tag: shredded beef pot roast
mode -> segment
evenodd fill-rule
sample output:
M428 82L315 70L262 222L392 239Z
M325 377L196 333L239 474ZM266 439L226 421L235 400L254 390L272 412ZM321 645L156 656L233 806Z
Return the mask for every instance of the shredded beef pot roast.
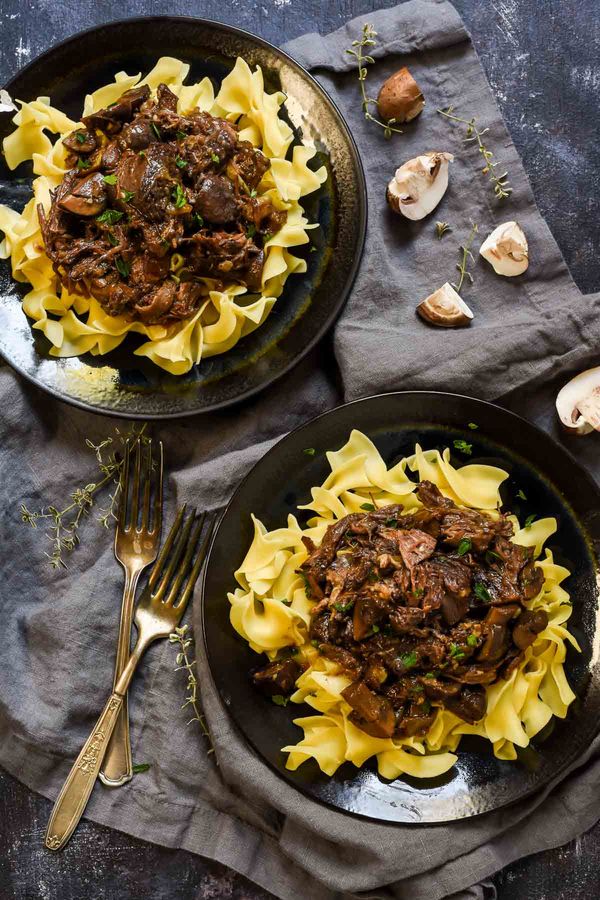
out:
M468 723L478 722L486 713L485 686L511 673L525 650L547 625L547 613L527 610L524 604L541 590L544 573L532 563L532 549L511 543L512 525L503 514L495 519L478 511L459 508L430 483L421 481L416 491L423 507L405 515L401 506L388 506L366 514L351 514L329 527L319 547L306 540L309 554L301 569L315 603L312 613L309 637L323 655L336 662L353 681L342 693L352 710L350 721L368 734L379 737L423 735L429 730L435 714L434 704L446 708ZM278 693L292 693L291 666L283 667L288 679L281 679L277 661L254 674L255 685L272 694L275 679Z
M232 283L244 284L250 291L260 290L266 240L283 226L287 213L276 210L268 199L255 196L257 188L271 161L239 136L235 125L199 110L184 116L177 112L177 97L162 83L154 100L145 84L125 92L115 104L83 118L82 127L63 140L71 167L54 193L47 216L40 204L38 211L46 251L62 284L70 290L96 298L108 315L121 315L150 324L166 324L189 317L201 304L200 278L209 277L222 287Z

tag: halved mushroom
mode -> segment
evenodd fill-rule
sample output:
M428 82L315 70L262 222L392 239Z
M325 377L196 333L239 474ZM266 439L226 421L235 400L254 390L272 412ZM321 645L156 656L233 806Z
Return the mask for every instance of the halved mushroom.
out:
M556 400L556 407L561 422L567 431L576 434L586 434L595 430L600 432L600 366L585 371L572 378L560 391Z
M470 309L450 283L445 283L442 287L429 296L416 307L417 314L423 319L436 326L449 328L469 325L474 316Z
M403 67L385 81L378 94L377 102L380 115L385 121L393 120L398 123L406 123L417 117L425 106L424 97L417 83L407 67Z
M433 211L444 195L448 186L448 165L454 158L451 153L431 151L407 161L397 169L394 176L388 184L386 196L389 204L394 211L413 221L420 220Z
M521 227L514 221L509 221L498 226L486 239L480 247L480 253L492 266L497 274L509 277L515 277L525 272L529 264L527 239Z

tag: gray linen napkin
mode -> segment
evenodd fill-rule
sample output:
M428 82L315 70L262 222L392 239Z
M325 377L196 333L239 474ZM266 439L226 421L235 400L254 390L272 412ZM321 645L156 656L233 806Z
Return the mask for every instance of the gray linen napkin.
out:
M241 408L154 429L166 444L169 515L182 498L209 510L223 505L242 476L281 434L339 401L382 390L416 388L453 389L494 400L512 392L504 402L550 431L556 430L552 405L557 378L589 363L600 334L598 295L583 297L575 287L553 239L536 208L518 156L503 125L473 49L453 7L437 0L415 0L369 16L381 38L373 91L385 76L408 62L429 103L421 117L390 143L360 115L356 79L344 50L360 32L364 20L354 21L329 37L307 36L289 44L289 52L310 67L339 103L353 130L367 170L370 220L366 250L358 282L333 338L337 375L330 338L269 392ZM483 880L516 858L563 843L591 826L599 817L600 765L597 741L559 783L505 810L446 826L419 828L373 824L317 805L278 779L246 746L223 709L203 660L199 660L202 700L217 753L209 755L203 738L180 709L185 679L174 671L174 648L163 642L149 651L131 690L133 759L151 764L150 770L116 792L98 787L86 812L91 819L168 847L181 847L227 864L285 900L333 900L351 895L419 900L489 898L494 890ZM0 370L0 531L2 571L0 606L4 628L4 677L0 682L0 763L36 791L55 798L73 759L97 716L111 683L122 577L112 557L111 540L88 521L67 570L51 571L43 555L43 535L19 523L19 503L35 508L57 501L93 477L93 459L84 441L104 439L115 423L54 402L4 368ZM531 265L526 276L509 281L496 278L482 261L472 266L476 284L465 294L477 317L470 330L435 332L414 318L414 304L455 274L456 247L474 219L483 234L499 222L515 216L530 239ZM399 163L428 148L454 151L450 189L434 217L410 224L392 216L384 206L385 183ZM515 195L501 205L494 201L475 150L435 109L452 103L490 127L488 142L509 172ZM574 446L581 459L600 477L596 440L592 437ZM436 217L451 223L455 231L438 242L432 230ZM197 642L201 643L199 597L192 615Z

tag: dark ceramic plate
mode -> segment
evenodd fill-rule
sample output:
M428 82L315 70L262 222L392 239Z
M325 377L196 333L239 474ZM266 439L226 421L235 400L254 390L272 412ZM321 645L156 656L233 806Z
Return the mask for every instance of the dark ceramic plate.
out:
M600 494L592 479L559 445L528 422L496 406L470 398L434 392L409 392L383 395L353 402L324 414L288 435L266 454L239 487L224 514L213 539L203 584L203 621L206 649L214 681L234 721L258 754L287 781L313 798L345 811L378 820L413 823L450 821L492 811L546 785L579 756L600 729L600 669L594 638L598 638L598 552L600 548ZM440 778L425 781L408 778L388 782L380 778L371 762L359 770L347 763L330 779L311 760L294 772L286 771L281 747L298 741L303 735L291 720L315 711L292 704L285 708L275 706L252 689L247 673L260 659L231 628L226 593L236 587L232 573L242 561L252 537L251 511L270 529L280 526L297 506L310 500L310 487L321 483L328 472L325 450L340 448L355 427L372 438L389 467L413 450L417 441L427 448L449 446L460 437L473 445L470 458L456 452L452 461L458 465L476 461L500 465L511 475L502 487L503 503L520 515L556 516L560 527L548 545L572 574L565 584L575 604L569 626L582 646L581 655L569 649L566 666L568 678L577 696L565 720L554 719L515 763L497 760L484 740L472 738L461 740L456 767ZM304 448L316 448L314 457L303 453ZM525 493L527 501L517 499L519 489ZM476 423L478 430L470 430L467 423Z
M291 277L267 322L225 354L208 359L183 376L172 376L132 352L140 339L130 335L119 349L105 356L58 360L48 356L49 342L33 329L19 306L24 286L13 283L7 262L0 269L0 355L22 375L61 399L93 411L132 418L168 418L214 410L252 395L283 375L308 352L332 324L345 302L359 265L366 225L366 194L364 176L357 149L342 116L318 83L285 53L249 33L216 22L182 17L154 17L115 22L83 32L51 49L20 72L6 87L12 97L28 100L44 94L76 120L80 114L85 94L112 80L116 71L147 72L161 55L173 55L191 64L189 79L196 81L208 74L218 86L239 56L262 67L268 92L281 88L289 97L284 109L297 135L313 143L318 152L311 166L326 165L329 178L319 191L304 198L303 205L311 222L318 222L320 227L310 232L311 243L293 252L307 259L308 273ZM11 174L0 161L0 188L3 202L20 209L30 197L31 168L28 162ZM0 116L0 140L12 130L10 115Z

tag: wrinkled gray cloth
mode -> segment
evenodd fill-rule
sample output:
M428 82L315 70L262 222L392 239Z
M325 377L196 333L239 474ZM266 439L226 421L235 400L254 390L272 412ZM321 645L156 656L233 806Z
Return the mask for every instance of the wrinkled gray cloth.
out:
M309 35L291 43L288 51L316 74L347 115L367 171L370 220L365 254L355 289L331 338L267 393L234 411L178 422L153 430L165 441L168 472L168 516L182 499L211 510L222 505L243 476L281 434L341 400L390 389L427 388L455 390L503 402L554 432L553 398L557 383L589 363L600 338L599 297L583 297L574 285L553 239L537 211L522 166L499 115L473 49L454 9L444 1L413 0L370 17L380 36L372 89L402 64L409 64L428 100L424 114L390 142L361 116L355 72L345 51L364 24L356 20L328 37ZM227 864L285 900L332 900L353 895L369 898L489 900L495 891L485 880L514 859L562 843L590 827L600 816L600 760L595 743L559 783L502 811L448 825L423 828L372 824L317 805L282 781L252 753L234 729L214 689L204 660L199 661L202 700L217 754L209 756L202 736L181 709L184 675L173 672L175 649L163 641L149 650L131 689L133 760L152 764L150 770L119 790L96 789L86 813L91 819L165 846L181 847ZM84 438L98 441L110 433L115 423L60 404L21 382L7 367L0 370L1 609L3 625L3 677L0 681L0 763L32 788L54 799L110 688L123 576L113 560L110 537L89 521L82 527L82 543L69 559L69 570L50 571L44 556L44 535L19 523L20 502L32 509L67 498L71 489L92 479L94 462ZM518 218L530 240L531 265L524 278L499 280L477 256L471 267L476 283L464 293L477 315L471 329L443 332L428 328L414 316L414 304L454 275L457 246L476 220L483 235L507 218ZM385 183L397 165L427 148L455 152L450 189L435 215L418 224L393 217L384 204ZM493 199L475 147L462 144L462 131L434 111L452 104L490 127L488 141L509 174L515 194L501 205ZM599 477L598 443L593 436L574 447L581 460ZM432 231L435 218L450 222L455 231L439 242ZM192 615L196 638L201 646L199 599Z

